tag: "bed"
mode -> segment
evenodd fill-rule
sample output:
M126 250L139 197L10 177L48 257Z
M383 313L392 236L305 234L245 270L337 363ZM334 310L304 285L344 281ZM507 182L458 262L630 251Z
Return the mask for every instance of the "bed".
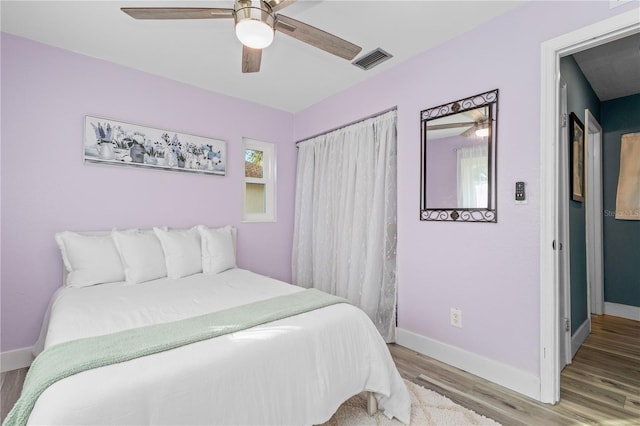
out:
M29 418L29 424L275 424L318 424L327 421L344 401L363 391L370 391L378 407L389 417L408 423L410 411L409 395L384 342L371 321L361 310L347 303L339 303L243 330L123 362L81 372L54 383L37 400ZM52 300L41 343L44 350L65 342L158 324L167 323L304 291L304 289L236 267L232 267L216 273L201 272L178 278L165 277L132 284L124 280L81 287L64 286L57 291Z

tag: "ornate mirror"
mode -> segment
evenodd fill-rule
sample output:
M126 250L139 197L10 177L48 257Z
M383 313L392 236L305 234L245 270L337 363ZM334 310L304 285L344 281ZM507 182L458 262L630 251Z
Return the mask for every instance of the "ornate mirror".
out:
M427 221L491 222L497 222L496 201L496 165L498 94L498 89L457 101L421 111L421 203L420 220Z

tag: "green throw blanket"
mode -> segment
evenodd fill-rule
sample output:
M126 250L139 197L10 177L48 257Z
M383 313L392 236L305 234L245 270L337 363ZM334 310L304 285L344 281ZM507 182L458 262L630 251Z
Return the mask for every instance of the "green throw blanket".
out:
M242 330L338 303L349 303L344 299L312 289L302 291L200 316L185 319L174 322L152 325L101 336L80 339L55 345L42 352L33 362L25 379L21 396L5 420L2 426L25 425L38 398L49 386L60 380L83 371L126 361Z

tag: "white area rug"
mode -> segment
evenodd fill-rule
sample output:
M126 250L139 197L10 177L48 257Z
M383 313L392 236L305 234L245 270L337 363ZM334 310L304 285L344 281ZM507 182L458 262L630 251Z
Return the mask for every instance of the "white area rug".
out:
M467 425L483 425L500 426L500 424L491 419L480 415L455 403L449 399L437 393L405 380L406 385L411 397L411 425L454 425L458 426ZM390 420L380 411L373 416L367 414L367 403L364 393L351 398L343 404L329 421L322 426L355 426L378 425L382 426L401 425L403 424L395 419Z

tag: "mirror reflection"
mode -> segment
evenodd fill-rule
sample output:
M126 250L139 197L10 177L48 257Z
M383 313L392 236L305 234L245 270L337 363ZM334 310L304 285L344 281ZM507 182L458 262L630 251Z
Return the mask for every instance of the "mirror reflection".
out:
M459 101L422 111L422 197L421 220L439 220L495 222L495 157L497 118L497 90Z
M488 107L483 107L433 120L427 123L427 181L442 182L438 185L433 185L427 193L427 207L488 208Z

